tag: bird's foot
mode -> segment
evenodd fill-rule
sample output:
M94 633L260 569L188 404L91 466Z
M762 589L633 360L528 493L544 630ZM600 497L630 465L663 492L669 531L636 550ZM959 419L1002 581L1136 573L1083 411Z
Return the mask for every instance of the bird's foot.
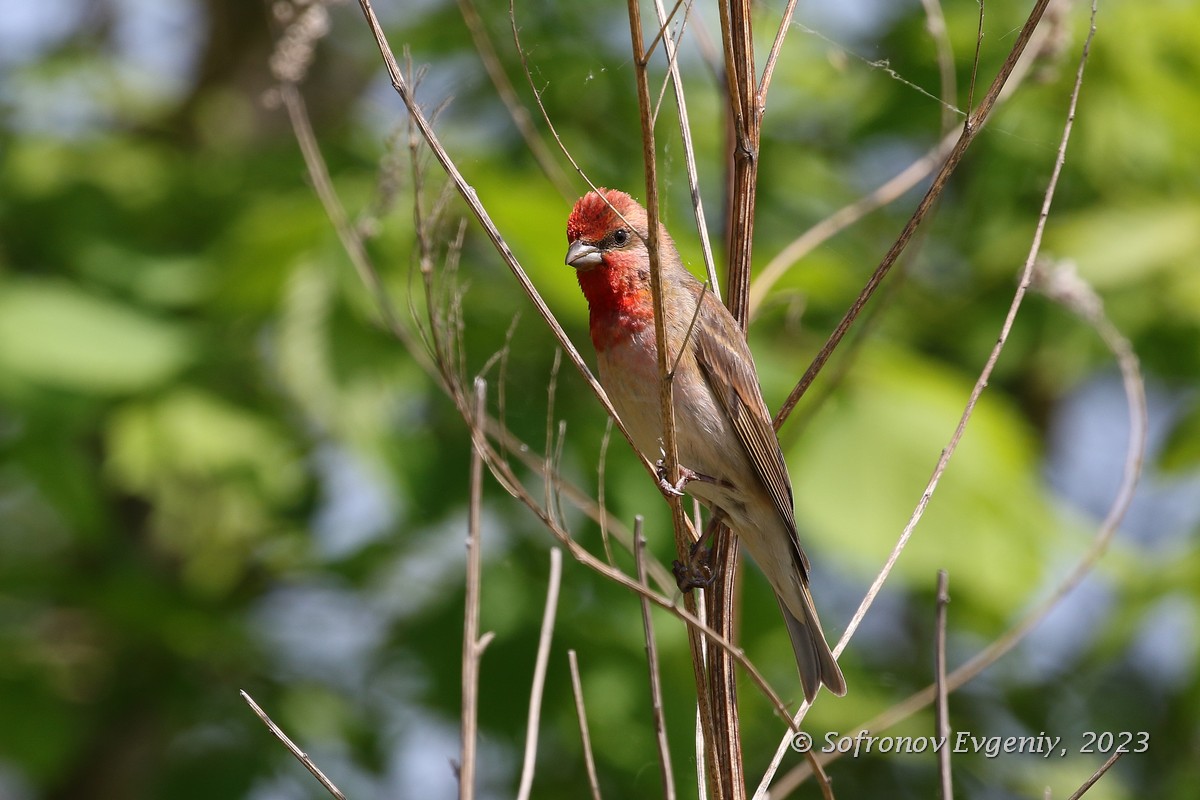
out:
M670 496L683 496L683 489L690 481L699 477L695 472L680 465L678 469L680 478L673 483L669 480L664 459L656 461L656 471L659 487L663 494Z
M707 589L713 582L716 576L711 564L712 552L703 541L698 541L690 547L687 564L676 559L672 564L672 570L677 582L678 588L685 593L697 588Z
M667 496L682 496L684 487L690 482L695 481L714 484L719 483L717 479L690 469L682 465L678 465L679 479L674 482L670 481L666 470L665 459L660 458L655 464L659 488Z

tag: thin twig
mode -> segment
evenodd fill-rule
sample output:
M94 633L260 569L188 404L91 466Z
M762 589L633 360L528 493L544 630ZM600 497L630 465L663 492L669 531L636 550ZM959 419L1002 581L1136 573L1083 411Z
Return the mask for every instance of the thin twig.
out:
M703 643L710 642L727 651L744 670L783 721L789 725L794 725L787 707L757 668L733 642L709 626L693 610L678 607L671 599L648 588L631 576L594 555L576 542L537 502L522 484L509 463L500 459L497 452L489 444L486 456L487 463L493 475L508 492L527 507L576 561L613 582L649 599L654 604L668 611L687 624L690 632L698 635ZM684 596L685 601L701 592L697 591Z
M972 63L972 67L968 85L967 110L973 108L979 68L984 37L985 0L977 0L978 5L977 26L977 32L975 42L975 51Z
M572 189L565 173L551 155L550 151L535 128L527 109L521 103L502 65L486 28L472 0L458 0L460 11L471 35L476 49L497 93L542 172L564 199L571 199Z
M467 542L467 572L465 596L462 686L461 758L459 768L459 798L469 800L474 797L477 735L478 687L481 655L493 635L489 632L481 640L479 633L482 561L481 540L482 479L483 475L483 448L478 442L473 446L470 470L470 493ZM470 429L474 437L482 437L486 415L486 381L478 377L475 381L475 412L477 424Z
M561 580L562 551L557 548L550 548L550 574L530 696L526 738L521 778L517 796L518 800L529 800L534 775L541 706Z
M767 94L777 61L786 35L791 26L791 21L797 4L797 0L789 0L785 8L769 53L757 91L758 101L761 108L765 109Z
M866 304L906 247L918 227L943 191L951 175L957 167L967 148L982 129L998 99L1005 84L1025 49L1050 0L1038 0L1018 35L1013 46L979 106L969 114L959 137L933 182L899 236L785 402L776 418L776 428L786 418L828 360Z
M965 431L968 422L1004 347L1030 282L1049 210L1061 171L1074 118L1074 112L1088 50L1085 46L1053 172L1045 193L1042 209L1019 284L1015 292L999 336L973 388L963 412L947 446L943 449L929 481L899 538L834 650L834 655L840 655L874 601L912 535ZM993 84L979 109L970 116L958 144L922 203L924 208L934 191L947 175L947 167L955 162L955 152L961 157L961 149L982 123L981 113L993 105L1006 72L1004 66ZM1046 3L1041 1L1035 8L1005 64L1014 63ZM863 305L857 302L837 329L843 334ZM878 269L859 300L864 302L883 276ZM829 353L841 337L836 331L826 346ZM924 213L919 209L905 230L911 236L913 221ZM824 363L819 355L806 375L815 375L814 367ZM779 758L787 744L785 736L777 750ZM790 408L786 403L777 418L785 417ZM881 268L894 262L885 258ZM903 233L897 244L908 241ZM896 245L888 254L899 253ZM803 378L797 388L807 385ZM770 777L777 762L773 762ZM798 716L806 712L803 707Z
M535 102L539 109L550 133L560 150L575 170L594 192L598 188L587 175L563 142L541 98L541 92L535 84L529 65L527 52L521 43L515 9L515 0L509 0L509 14L512 37L528 84L533 94Z
M670 79L674 89L688 182L709 285L719 301L720 299L719 283L706 223L698 180L694 147L691 134L684 89L677 61L677 45L668 28L670 18L666 15L662 0L653 0L660 26L660 32L668 60ZM683 0L679 0L673 9L671 16L675 14ZM686 24L688 16L686 11L683 19ZM688 9L692 6L689 0Z
M278 89L315 192L345 251L363 284L370 292L377 306L384 326L401 342L412 357L420 363L426 356L424 350L418 346L411 332L400 323L378 273L368 257L361 236L352 224L333 187L326 163L318 145L303 98L296 86L289 82L282 82Z
M240 690L239 694L271 732L289 751L297 760L301 762L326 790L329 794L338 800L346 800L345 796L307 755L290 739L245 690Z
M637 0L629 0L627 5L635 69L635 79L641 122L643 161L646 192L647 231L646 242L648 253L660 390L660 409L663 428L664 470L668 481L675 485L679 479L679 472L672 392L670 343L667 338L659 235L660 231L654 128L651 117L647 66L642 33L640 6ZM685 529L682 519L682 507L677 496L668 495L681 559L684 552L682 533Z
M445 172L560 344L628 442L630 437L603 390L553 316L504 241L472 188L465 180L433 131L428 119L416 102L409 85L401 72L369 0L358 0L362 11L382 56L393 86L405 104L411 119ZM572 539L568 533L556 524L525 489L507 461L489 443L486 458L489 469L503 487L530 509L578 562L608 579L640 595L677 617L688 626L689 635L698 634L703 646L710 642L727 651L744 670L785 723L791 724L788 708L758 670L732 642L703 623L694 611L676 606L669 598L647 588L615 567L598 559ZM524 458L529 449L495 420L489 420L489 436L496 437ZM472 416L461 403L461 394L453 386L442 385L470 425ZM576 499L583 494L560 481L557 488ZM656 467L634 448L648 474L656 475ZM661 565L652 561L650 570L658 581ZM439 371L431 367L430 374L442 381ZM693 593L683 598L688 605L692 602ZM541 459L533 458L535 469ZM626 545L632 549L631 537Z
M935 738L942 742L948 741L950 730L946 681L946 637L947 607L950 600L948 588L948 574L946 570L939 570L937 576L937 589L935 623L935 668L934 672L935 698ZM942 747L938 751L940 786L940 800L953 800L950 748Z
M568 651L569 668L577 715L579 722L584 756L589 786L593 800L601 800L598 778L591 743L578 666L576 651L572 649Z
M661 673L649 602L643 595L640 599L650 685L651 706L663 785L663 797L667 800L672 800L676 797L667 734L661 684ZM634 523L634 553L638 580L645 585L646 577L644 554L646 542L643 533L643 517L637 516Z
M646 47L646 59L648 60L653 54L660 40L664 39L668 34L668 26L673 21L675 16L681 8L685 8L685 25L686 23L686 18L691 9L693 0L686 0L686 8L685 5L685 0L676 0L669 15L659 14L659 27L658 31L654 37Z
M540 475L545 466L544 459L494 420L489 420L488 434L499 443L507 443L509 451L514 454L522 464ZM599 506L587 492L557 474L554 478L554 491L572 502L576 508L599 525L602 518ZM671 573L658 559L648 554L648 572L659 593L665 596L673 594L677 589L676 581ZM621 524L620 520L606 514L603 518L610 539L616 540L628 553L633 554L633 537L631 531ZM509 463L497 449L494 454L497 463ZM606 562L616 571L615 563L606 551ZM512 493L511 487L502 479L501 484Z
M480 201L476 191L466 180L435 134L428 118L417 103L410 86L400 69L372 6L371 0L358 1L383 59L392 85L404 103L412 120L436 159L483 229L490 242L509 268L521 287L572 363L632 446L632 438L617 416L610 400L508 246L496 225ZM638 453L644 469L652 476L656 476L656 467L643 455Z
M554 437L553 433L554 425L555 402L559 371L561 363L561 350L556 350L547 386L547 404L545 434L543 480L545 496L545 507L549 513L553 513L555 508L553 476L560 474L554 467ZM562 525L561 515L558 520Z
M1147 436L1146 403L1140 369L1133 348L1105 316L1095 321L1085 316L1114 354L1121 373L1130 419L1130 433L1121 485L1105 519L1098 528L1092 541L1073 568L1044 600L1039 603L995 641L946 677L947 691L951 693L968 683L1009 652L1052 612L1066 596L1080 584L1104 555L1129 507L1141 473ZM882 732L907 719L934 701L935 687L931 684L844 735L854 736L860 731ZM775 796L785 796L810 774L804 764L780 779L775 788ZM836 760L840 754L833 753L821 758L824 765Z
M607 560L610 565L615 565L609 534L609 528L606 501L606 484L607 456L612 430L612 420L607 418L600 444L597 469L597 490L596 505L598 513L597 523L600 529L602 543ZM636 538L633 543L636 549Z
M871 192L837 210L808 229L781 250L756 276L751 286L750 314L753 319L773 286L794 264L818 246L873 211L889 204L900 197L928 176L952 151L961 133L955 130L944 134L940 141L914 162ZM1027 57L1019 60L1001 91L998 104L1010 98L1029 73L1033 59ZM1035 53L1040 51L1049 34L1039 26L1025 51Z
M1054 168L1045 193L1042 208L1023 270L1001 330L977 379L958 423L950 439L940 456L929 481L888 559L846 629L834 652L840 654L858 627L883 585L920 520L940 480L964 433L980 397L985 389L1010 333L1029 286L1045 226L1065 156L1074 117L1075 102L1080 84L1076 83ZM1084 59L1088 52L1085 46Z
M1117 749L1096 771L1066 800L1078 800L1097 783L1100 779L1126 752L1121 749Z
M751 5L749 0L728 0L718 3L724 58L728 143L726 214L727 291L724 302L743 332L748 322L748 292L750 282L763 105L757 89ZM747 794L735 671L727 652L710 650L707 661L709 694L712 718L709 735L715 740L710 774L714 774L713 787L717 800L739 800ZM718 526L711 548L715 580L705 595L709 624L731 640L735 635L739 540L723 525Z
M1098 302L1074 306L1083 319L1092 325L1113 354L1120 370L1129 414L1130 431L1121 484L1111 506L1090 545L1073 568L1050 594L993 643L947 676L947 691L951 693L973 679L1007 653L1049 614L1089 573L1107 549L1130 505L1142 470L1147 434L1147 412L1144 387L1136 355L1128 340L1111 324ZM1063 162L1075 113L1085 67L1095 31L1096 4L1093 0L1089 33L1082 50L1054 172L1044 200L1038 230L1042 230L1055 184ZM933 702L935 691L931 684L848 734L853 735L860 730L884 731ZM807 768L803 764L783 778L776 789L783 796L807 776ZM1037 244L1041 238L1036 234L1027 264L1036 265ZM821 760L826 764L837 759L838 753L830 753ZM1027 270L1030 280L1036 272Z
M848 330L907 244L955 169L967 147L978 133L1002 94L1008 77L1012 75L1050 0L1038 0L979 107L970 113L959 136L932 184L898 238L774 418L774 426L778 430ZM874 601L915 529L954 451L1003 347L1026 290L1040 244L1041 234L1065 153L1091 37L1085 45L1053 176L1048 187L1030 255L998 340L982 370L948 446L944 449L924 492L894 547L833 651L836 656L841 654ZM755 797L764 797L790 745L790 736L784 735L756 791ZM793 730L808 712L809 704L804 702L793 718ZM804 771L803 765L793 772Z
M561 474L562 470L562 462L566 439L566 431L567 425L566 420L560 420L558 424L557 433L557 440L553 458L552 467L555 474ZM553 496L554 502L554 512L559 520L565 520L565 515L562 503L562 494L556 491Z
M809 748L806 753L806 760L811 766L815 775L824 800L835 800L831 782L828 776L815 753Z
M893 202L927 176L952 150L959 134L955 131L944 138L928 152L871 192L855 200L813 225L781 250L760 272L751 285L750 315L755 316L772 288L790 267L822 243L872 212Z
M944 14L939 0L921 0L926 16L926 27L932 37L936 49L940 80L942 107L942 131L949 131L954 125L955 117L956 87L953 48L949 35Z
M627 5L641 133L642 155L646 194L647 234L646 238L659 384L660 417L662 425L663 465L666 480L674 486L680 479L671 369L672 359L667 336L660 243L659 209L656 152L646 56L639 0L628 0ZM717 767L719 760L716 756L722 744L711 722L710 705L704 701L708 679L702 655L703 642L698 630L689 627L689 645L692 661L694 682L702 713L707 716L709 779L716 785L727 772ZM670 508L676 550L681 560L687 559L692 544L680 497L666 493L665 498ZM690 592L683 598L690 611L696 607L696 596ZM722 792L717 795L724 800L729 794Z
M499 376L497 390L497 410L496 415L501 427L506 426L508 374L509 358L511 353L512 343L520 316L519 313L514 313L513 318L506 332L503 346L500 351L501 355L499 366ZM507 457L502 443L502 455Z

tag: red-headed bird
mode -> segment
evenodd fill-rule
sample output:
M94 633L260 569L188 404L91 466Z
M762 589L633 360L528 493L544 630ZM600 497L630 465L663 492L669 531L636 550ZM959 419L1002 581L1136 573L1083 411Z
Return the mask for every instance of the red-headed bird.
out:
M823 682L837 696L846 693L845 681L822 632L808 585L809 563L798 541L789 475L758 383L756 371L744 334L728 310L687 270L669 234L659 225L659 247L668 350L678 363L672 388L679 464L690 472L686 490L729 524L767 577L781 606L798 664L804 696L811 702ZM615 189L588 193L577 202L567 221L567 264L573 266L590 311L590 334L597 353L599 379L638 449L652 460L660 453L663 431L645 210L628 195Z

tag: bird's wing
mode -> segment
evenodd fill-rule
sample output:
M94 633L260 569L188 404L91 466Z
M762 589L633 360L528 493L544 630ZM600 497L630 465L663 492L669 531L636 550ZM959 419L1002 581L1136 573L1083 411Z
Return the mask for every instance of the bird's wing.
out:
M759 387L750 352L743 336L731 319L728 325L735 325L734 336L726 340L711 333L726 326L715 320L711 325L700 319L692 329L698 366L729 419L759 478L767 490L781 519L788 530L804 577L809 575L809 563L799 544L796 532L791 485L782 453ZM705 295L701 300L700 315L728 313L712 295Z

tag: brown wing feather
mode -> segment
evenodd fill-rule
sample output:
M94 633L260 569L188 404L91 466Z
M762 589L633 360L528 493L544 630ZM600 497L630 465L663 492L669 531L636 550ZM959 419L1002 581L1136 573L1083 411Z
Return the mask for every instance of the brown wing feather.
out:
M706 332L724 327L718 324L697 324L693 328L698 365L729 418L759 477L771 497L780 517L788 529L802 574L807 580L809 563L799 544L795 526L792 492L783 456L760 390L748 346L742 338L725 341ZM702 299L701 316L729 313L710 293Z

